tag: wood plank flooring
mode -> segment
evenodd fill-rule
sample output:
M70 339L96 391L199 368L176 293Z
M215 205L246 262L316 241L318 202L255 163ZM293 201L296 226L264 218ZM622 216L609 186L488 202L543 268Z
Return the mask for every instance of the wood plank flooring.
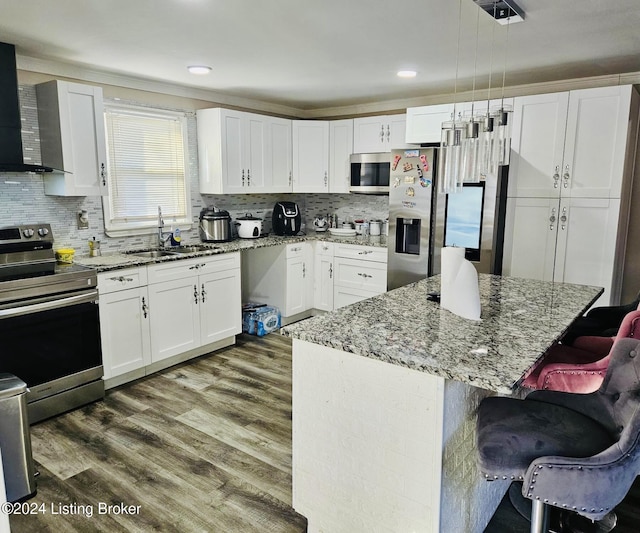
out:
M276 333L260 338L241 335L236 345L107 392L105 400L32 426L32 445L39 476L37 496L27 502L39 506L40 513L10 516L13 533L50 532L142 532L153 531L243 533L259 532L296 533L306 531L306 520L291 509L291 340ZM484 533L527 533L530 525L505 498ZM638 479L618 510L616 533L640 532L640 483ZM134 506L133 514L123 513L120 506L100 515L99 504Z
M306 531L306 519L291 509L291 341L275 333L262 338L240 336L236 345L107 392L104 400L32 426L33 456L39 471L38 494L27 502L40 510L35 514L10 516L12 532L135 532L158 531L243 533L248 532L298 533ZM117 506L101 514L100 504ZM133 514L123 513L122 505Z

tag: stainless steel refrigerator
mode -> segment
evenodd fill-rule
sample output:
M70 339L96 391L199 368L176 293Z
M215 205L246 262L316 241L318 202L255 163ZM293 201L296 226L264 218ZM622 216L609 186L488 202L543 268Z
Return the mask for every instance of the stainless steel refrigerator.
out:
M440 251L443 246L459 246L465 248L465 255L474 265L479 272L501 274L504 209L505 211L507 167L502 167L499 175L478 183L465 183L459 192L447 194L437 194L437 160L438 150L434 148L392 150L389 189L388 266L388 290L411 283L440 272Z

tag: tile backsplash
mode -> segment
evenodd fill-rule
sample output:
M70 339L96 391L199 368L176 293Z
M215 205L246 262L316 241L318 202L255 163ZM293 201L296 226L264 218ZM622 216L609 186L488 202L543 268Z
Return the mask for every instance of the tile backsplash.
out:
M39 222L51 224L56 248L73 247L78 255L88 255L88 241L94 237L102 242L103 253L135 248L155 246L157 237L151 234L117 238L107 237L104 231L104 221L101 198L95 197L62 197L45 195L42 175L27 173L0 173L0 227L18 224ZM282 200L297 202L303 215L303 224L310 228L316 215L337 214L340 222L357 218L386 218L388 214L388 196L376 196L341 194L260 194L238 195L204 195L199 193L196 130L196 115L188 112L188 135L191 195L193 224L191 229L183 228L183 242L194 242L199 240L197 226L200 210L206 206L215 206L228 211L233 219L248 213L265 218L264 231L271 231L271 210L276 202ZM35 86L21 84L19 88L21 106L23 149L25 162L41 163ZM89 229L77 229L77 212L87 210L89 219Z

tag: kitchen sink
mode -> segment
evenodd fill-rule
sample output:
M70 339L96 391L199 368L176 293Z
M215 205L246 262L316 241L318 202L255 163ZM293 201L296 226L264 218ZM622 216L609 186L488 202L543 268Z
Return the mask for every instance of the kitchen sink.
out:
M170 249L171 253L181 254L190 253L213 251L219 250L219 248L215 247L200 245L189 245L185 246L182 246Z
M151 258L155 258L175 255L173 252L164 250L149 250L151 251L128 252L129 255L134 255L140 257Z
M217 253L221 251L220 248L216 247L201 245L189 245L185 246L175 247L168 249L134 251L124 252L128 255L147 258L157 258L185 254L203 252L210 252Z

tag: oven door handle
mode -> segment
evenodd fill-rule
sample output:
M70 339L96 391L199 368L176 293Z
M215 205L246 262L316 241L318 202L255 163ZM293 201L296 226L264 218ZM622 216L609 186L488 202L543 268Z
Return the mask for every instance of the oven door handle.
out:
M95 288L75 295L61 298L59 296L51 297L37 303L3 309L0 309L0 319L15 317L65 307L86 303L97 302L98 298L98 292Z

